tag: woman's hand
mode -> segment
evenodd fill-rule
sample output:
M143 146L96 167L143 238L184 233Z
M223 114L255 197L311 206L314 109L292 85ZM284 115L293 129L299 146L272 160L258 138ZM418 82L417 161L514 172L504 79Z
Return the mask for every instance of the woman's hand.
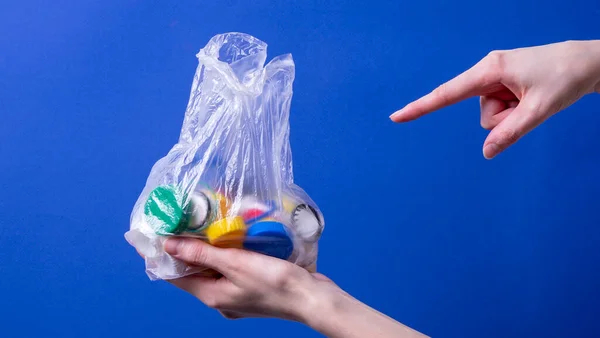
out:
M380 313L351 297L326 277L317 273L312 273L292 263L245 250L214 247L198 239L184 238L169 238L165 243L165 251L174 257L189 264L203 267L214 270L223 275L219 278L195 275L168 281L176 286L192 294L209 307L217 309L226 317L232 319L247 317L273 317L301 322L329 337L335 338L392 337L424 337L423 335Z
M315 297L321 292L325 284L335 285L321 274L312 273L289 262L248 251L237 249L226 249L214 247L199 240L187 238L171 238L165 242L165 251L174 257L186 263L214 270L223 275L219 278L195 275L168 281L176 286L192 294L208 306L218 310L226 317L232 319L246 317L273 317L303 322L306 310L316 301Z
M395 122L407 122L434 111L474 96L480 96L481 116L481 127L491 131L484 143L483 154L489 160L504 150L551 116L571 105L585 95L595 91L600 93L600 40L594 41L571 41L534 47L492 52L473 67L450 81L440 86L429 94L411 103L389 117Z

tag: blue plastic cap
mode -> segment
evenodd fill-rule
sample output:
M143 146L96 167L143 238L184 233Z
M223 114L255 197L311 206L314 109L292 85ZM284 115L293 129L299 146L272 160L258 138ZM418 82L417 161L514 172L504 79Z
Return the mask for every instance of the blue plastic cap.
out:
M293 241L289 236L284 225L278 222L269 221L254 223L247 231L244 246L246 249L270 256L285 260L287 260L291 255L293 251Z

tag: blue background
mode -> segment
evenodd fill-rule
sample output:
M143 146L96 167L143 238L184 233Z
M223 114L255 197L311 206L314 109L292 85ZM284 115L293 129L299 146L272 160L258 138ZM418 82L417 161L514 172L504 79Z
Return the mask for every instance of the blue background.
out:
M407 125L394 125L387 115L471 66L490 51L575 39L599 38L600 2L591 0L554 1L510 0L499 2L465 1L227 1L52 1L2 1L0 8L0 286L0 332L2 337L319 337L301 324L272 320L228 321L187 294L163 282L149 282L141 260L123 238L134 203L154 162L164 155L177 140L197 61L194 54L215 34L232 31L247 32L269 43L269 56L292 52L297 66L291 117L291 137L297 183L308 191L326 214L327 226L322 242L319 269L357 298L420 331L436 337L591 337L600 335L600 255L599 168L600 162L600 95L589 96L544 124L492 162L482 159L481 148L486 132L479 127L478 99L471 99Z

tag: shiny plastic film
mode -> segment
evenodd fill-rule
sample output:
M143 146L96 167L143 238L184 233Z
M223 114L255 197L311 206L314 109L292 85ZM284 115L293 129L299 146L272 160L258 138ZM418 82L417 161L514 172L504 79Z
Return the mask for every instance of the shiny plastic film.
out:
M212 273L199 267L189 266L165 253L163 248L164 240L170 236L187 236L199 238L215 246L250 250L289 261L306 268L313 267L317 259L318 242L324 227L323 214L306 192L294 183L290 142L289 117L295 66L290 54L277 56L265 65L267 57L267 45L256 38L243 33L228 33L215 36L196 54L199 62L193 81L190 98L185 114L179 140L166 155L155 163L131 214L130 229L124 236L145 259L147 275L153 280L177 278L196 273Z

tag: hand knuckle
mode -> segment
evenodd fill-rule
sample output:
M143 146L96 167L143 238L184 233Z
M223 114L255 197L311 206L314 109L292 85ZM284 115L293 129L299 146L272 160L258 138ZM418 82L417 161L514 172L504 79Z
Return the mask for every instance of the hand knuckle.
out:
M221 308L223 305L221 301L214 295L206 295L200 299L204 304L210 308L217 309Z
M228 292L227 293L227 298L231 300L232 303L241 303L245 302L248 298L251 298L250 293L249 291L241 288L237 288Z
M487 54L486 58L489 64L501 68L505 60L505 58L506 52L501 50L493 50Z
M433 91L433 94L436 98L440 102L445 105L449 103L450 101L449 89L447 83L444 83L439 86Z
M230 308L232 304L236 304L236 300L232 298L225 294L218 293L212 294L205 295L202 301L205 305L212 309L221 310L225 309Z
M493 83L499 81L502 74L503 74L505 67L505 57L506 51L494 50L489 53L483 60L483 66L484 71L481 73L482 79L481 78L482 83Z
M552 109L551 105L552 104L547 101L539 99L534 99L526 101L528 102L524 104L524 113L535 117L540 116L545 114L547 110Z
M247 267L243 262L248 262L247 255L250 253L240 249L227 249L221 253L221 259L224 265L223 268L227 269L230 273L240 273L244 272Z
M282 275L278 275L273 278L273 284L276 289L286 289L288 286L290 281L288 276Z
M279 270L277 274L273 274L271 281L273 287L279 290L286 290L290 288L292 283L295 278L295 272L291 267L285 266Z
M207 254L205 249L204 251L204 246L200 245L196 242L191 241L187 241L184 246L183 251L185 256L191 261L199 265L203 265L207 260Z

